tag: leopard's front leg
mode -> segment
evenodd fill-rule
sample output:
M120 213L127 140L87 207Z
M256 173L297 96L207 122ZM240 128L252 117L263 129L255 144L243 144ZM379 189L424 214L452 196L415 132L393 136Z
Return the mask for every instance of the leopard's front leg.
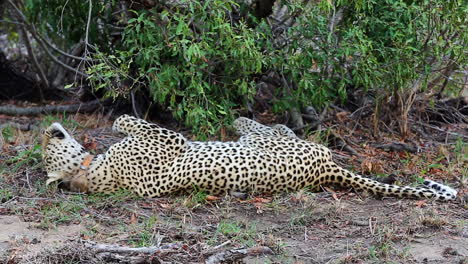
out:
M161 127L156 124L148 122L142 119L137 118L129 115L122 115L114 121L113 127L113 131L114 131L130 136L140 137L144 140L151 136L153 143L155 138L159 143L169 145L185 145L186 141L187 141L183 135L174 131L167 129Z

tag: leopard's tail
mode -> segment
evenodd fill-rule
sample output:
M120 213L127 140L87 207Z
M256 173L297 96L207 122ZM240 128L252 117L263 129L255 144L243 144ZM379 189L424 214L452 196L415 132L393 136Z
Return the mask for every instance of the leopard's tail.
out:
M332 168L321 174L318 184L338 184L345 187L351 187L357 189L364 190L379 196L392 196L408 198L425 199L423 198L444 201L448 201L455 200L457 195L457 191L448 186L426 179L424 182L424 187L419 187L401 186L390 184L382 183L375 180L360 176L340 167L336 164Z

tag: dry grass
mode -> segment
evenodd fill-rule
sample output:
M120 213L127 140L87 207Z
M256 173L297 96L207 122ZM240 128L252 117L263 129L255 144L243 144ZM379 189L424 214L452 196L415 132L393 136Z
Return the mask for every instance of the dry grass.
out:
M42 251L37 254L20 259L19 258L17 263L15 259L10 259L11 263L26 264L45 264L43 263L52 264L77 264L81 263L94 264L109 263L102 259L97 258L95 252L83 246L81 243L72 242L62 246L50 249L46 249Z

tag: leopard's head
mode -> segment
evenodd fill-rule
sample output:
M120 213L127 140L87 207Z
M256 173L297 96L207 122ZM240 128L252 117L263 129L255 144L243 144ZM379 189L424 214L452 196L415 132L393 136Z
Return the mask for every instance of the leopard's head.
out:
M46 182L47 185L58 180L69 181L76 176L85 157L89 154L82 145L81 145L58 123L54 123L44 131L42 138L42 154L44 167L47 173L48 179Z

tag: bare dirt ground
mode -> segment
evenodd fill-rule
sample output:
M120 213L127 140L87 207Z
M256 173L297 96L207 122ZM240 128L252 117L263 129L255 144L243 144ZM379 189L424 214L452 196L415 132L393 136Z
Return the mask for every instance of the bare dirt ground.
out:
M39 130L24 132L13 129L4 130L0 159L0 263L219 263L221 259L228 263L468 263L467 157L466 126L450 126L448 132L432 131L431 139L416 137L410 140L421 150L418 154L374 148L374 143L395 142L397 137L386 135L377 141L364 127L344 122L328 125L348 142L358 155L335 149L336 158L344 167L363 174L378 175L380 180L394 174L398 184L416 185L420 176L447 183L459 191L459 200L449 203L392 199L379 199L354 190L325 188L323 193L312 193L305 190L296 193L251 195L243 199L230 196L216 197L197 191L160 198L143 199L125 191L110 195L87 195L65 192L56 186L45 187L46 177L41 167ZM120 138L110 131L111 122L106 117L77 115L69 117L47 116L37 120L23 119L8 120L21 123L32 122L40 128L58 119L92 152L101 153ZM101 252L96 245L116 245L134 248L159 248L151 253ZM326 137L326 133L315 133L308 139L319 141Z

